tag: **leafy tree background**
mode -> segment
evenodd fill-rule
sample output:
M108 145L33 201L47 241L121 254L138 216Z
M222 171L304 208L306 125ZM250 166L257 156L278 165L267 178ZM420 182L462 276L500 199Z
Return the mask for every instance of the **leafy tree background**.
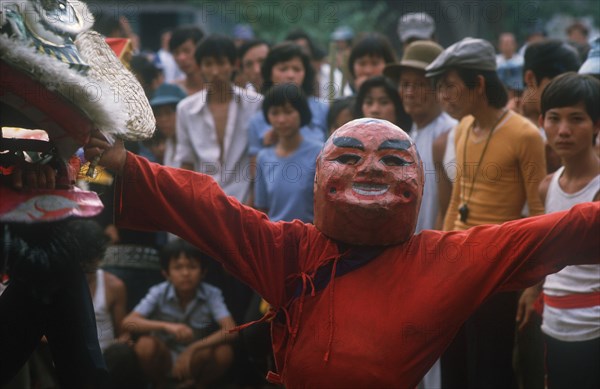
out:
M93 4L95 9L104 9L108 15L126 15L142 38L145 48L156 50L158 44L159 30L183 24L199 24L209 32L231 34L234 24L250 24L258 36L273 42L279 42L289 31L300 28L304 30L324 49L328 48L329 36L335 28L344 25L351 27L356 32L378 31L386 35L400 54L401 46L396 31L399 17L408 12L425 11L432 15L436 22L437 39L444 47L466 36L476 36L495 42L500 32L511 31L515 33L519 42L523 42L528 32L538 25L550 28L549 34L559 38L564 29L564 23L573 18L582 18L597 27L600 21L600 1L596 0L283 0L186 0L171 1L137 0L115 2L106 2L98 0L87 0L87 4ZM548 23L560 14L566 15L562 23Z

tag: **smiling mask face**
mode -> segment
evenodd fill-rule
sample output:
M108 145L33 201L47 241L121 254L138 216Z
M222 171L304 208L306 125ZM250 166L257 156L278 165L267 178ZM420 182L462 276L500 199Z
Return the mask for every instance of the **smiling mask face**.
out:
M370 119L357 119L346 124L336 131L326 143L318 159L314 190L315 226L326 235L336 240L355 245L389 245L401 243L409 239L415 230L423 190L424 178L422 164L414 144L409 136L398 127L384 120Z

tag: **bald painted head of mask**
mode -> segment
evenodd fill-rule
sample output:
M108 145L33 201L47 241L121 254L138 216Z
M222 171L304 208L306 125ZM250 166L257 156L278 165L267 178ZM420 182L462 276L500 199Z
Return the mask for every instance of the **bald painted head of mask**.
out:
M317 164L314 189L315 226L326 235L335 240L354 245L382 246L398 244L407 240L414 234L424 186L424 174L422 164L414 143L404 131L388 121L367 118L352 121L339 128L328 140L317 160Z

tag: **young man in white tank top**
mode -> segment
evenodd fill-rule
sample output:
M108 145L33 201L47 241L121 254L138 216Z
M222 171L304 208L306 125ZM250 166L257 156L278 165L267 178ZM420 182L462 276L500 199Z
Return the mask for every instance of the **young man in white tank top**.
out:
M595 154L593 142L600 130L600 82L592 77L569 72L553 80L543 92L541 101L542 109L540 124L545 129L549 144L561 159L563 166L540 183L540 195L545 204L546 213L569 209L575 204L600 200L600 158ZM600 265L568 266L556 274L547 276L543 284L544 302L542 331L545 336L547 389L571 387L584 389L600 387L600 289ZM541 284L526 291L534 295L540 292Z

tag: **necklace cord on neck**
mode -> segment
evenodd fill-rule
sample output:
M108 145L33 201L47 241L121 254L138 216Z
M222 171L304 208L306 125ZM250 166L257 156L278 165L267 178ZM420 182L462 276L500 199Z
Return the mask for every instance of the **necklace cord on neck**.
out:
M472 178L470 187L468 197L466 196L465 185L466 187L464 172L461 181L462 187L461 194L463 206L467 206L473 192L474 186L478 172L491 139L493 133L498 125L508 112L506 108L491 128L485 143L484 148L477 164ZM469 126L466 134L463 148L463 171L465 171L467 162L466 160L467 150L467 145L469 137L474 125L475 121Z

